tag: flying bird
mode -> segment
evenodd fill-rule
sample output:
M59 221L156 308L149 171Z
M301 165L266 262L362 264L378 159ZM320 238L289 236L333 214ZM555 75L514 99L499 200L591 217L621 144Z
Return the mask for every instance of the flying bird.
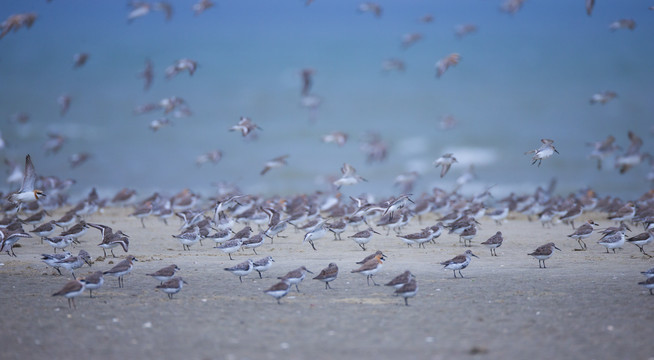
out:
M449 170L452 164L458 162L456 158L454 157L452 153L447 153L445 154L434 161L433 164L436 167L441 166L441 170L440 177L443 178Z
M538 162L539 167L542 161L542 160L550 157L555 153L560 154L553 145L552 145L554 141L550 139L541 139L542 144L541 147L535 150L532 150L525 152L525 155L530 154L534 154L532 158L532 165Z
M453 53L444 58L439 60L435 65L436 71L436 77L439 78L442 76L449 67L457 65L460 61L461 60L461 56L457 53Z
M31 159L31 156L28 154L25 161L25 167L23 180L21 188L16 192L9 195L8 200L14 204L18 204L36 201L39 199L39 196L45 196L42 190L35 189L36 175L35 169Z

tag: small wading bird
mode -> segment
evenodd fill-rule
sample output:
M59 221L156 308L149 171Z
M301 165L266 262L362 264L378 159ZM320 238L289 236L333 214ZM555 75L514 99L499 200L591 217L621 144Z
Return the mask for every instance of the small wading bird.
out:
M39 199L39 196L45 196L42 190L36 189L35 188L36 175L34 166L32 162L29 154L27 154L25 162L25 168L23 180L22 185L19 191L11 194L8 198L9 201L15 204L19 204L36 201Z
M550 157L555 153L560 154L553 145L552 145L554 141L550 139L541 139L542 144L541 147L535 150L532 150L525 152L525 155L534 154L532 158L532 165L538 162L539 167L542 161L542 160Z

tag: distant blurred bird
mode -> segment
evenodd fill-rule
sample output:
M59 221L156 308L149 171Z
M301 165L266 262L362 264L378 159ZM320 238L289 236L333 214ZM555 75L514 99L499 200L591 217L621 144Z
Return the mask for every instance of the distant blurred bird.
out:
M468 35L477 31L478 29L477 25L471 24L463 24L461 25L457 25L455 28L455 36L460 39L467 35Z
M342 177L332 183L339 188L345 185L353 185L358 183L362 181L368 181L360 176L356 174L356 169L349 164L344 163L341 169Z
M338 131L336 131L322 136L322 141L325 143L334 143L338 145L338 146L342 146L346 143L348 139L348 135L346 133Z
M148 3L139 1L132 1L127 4L131 7L131 11L128 13L127 20L130 24L134 19L145 16L145 15L149 14L152 9L152 5Z
M264 169L260 172L260 175L265 175L270 169L280 167L287 165L286 158L290 157L288 155L283 155L270 160L266 162Z
M300 74L302 79L302 87L301 94L305 96L309 94L312 86L313 80L313 76L315 73L315 69L310 68L306 68L301 70Z
M595 0L586 0L586 11L588 16L591 16L591 14L593 10L595 2Z
M387 156L388 148L387 144L383 141L378 133L372 132L367 133L362 142L360 149L365 153L367 162L371 163L375 161L381 161L385 160Z
M79 152L81 153L76 153L72 154L69 158L69 162L71 166L71 168L75 168L77 167L88 160L90 156L90 154L85 152Z
M461 56L457 53L453 53L444 58L439 60L435 65L436 71L436 78L440 78L443 74L450 66L454 66L458 64L461 60Z
M597 166L598 170L602 170L602 161L607 157L614 153L617 150L621 148L614 144L615 140L615 136L609 135L605 140L592 143L587 143L587 145L595 147L589 156L589 158L596 158L598 162L597 161Z
M197 16L215 5L211 0L201 0L197 3L195 3L192 7L193 12L194 10L194 15Z
M429 23L433 22L434 18L433 15L429 14L427 14L419 18L419 21L425 23Z
M144 79L144 90L146 90L147 91L150 87L152 83L154 76L153 64L150 59L146 58L146 62L145 69L137 75L139 76L139 77Z
M87 61L89 57L89 53L78 53L73 56L73 66L74 68L78 68L84 65Z
M621 19L614 22L609 25L609 30L614 31L621 29L625 29L634 30L636 26L636 22L632 19Z
M57 103L59 104L60 110L60 116L64 116L68 111L71 103L71 97L66 94L62 94L64 95L60 95L57 99Z
M402 40L401 45L403 49L406 49L423 38L422 34L418 33L407 33L402 36Z
M512 15L516 13L521 9L523 5L525 0L507 0L500 6L500 10L507 13Z
M196 160L197 167L198 166L200 166L205 163L210 162L214 163L215 164L219 162L221 160L222 156L222 152L219 150L213 150L209 152L198 156Z
M604 91L604 92L593 94L590 100L590 105L594 104L599 103L603 105L607 103L617 97L617 93L610 91Z
M11 31L15 32L19 29L24 26L29 29L33 24L37 17L37 13L25 13L21 14L15 14L8 17L5 21L0 24L0 39L2 39L5 35Z
M381 17L382 13L382 8L379 4L372 2L366 2L359 4L358 8L357 8L359 12L364 13L368 12L372 13L377 17Z
M56 133L52 133L52 132L47 134L48 138L44 144L44 149L47 154L51 153L56 154L61 148L67 139L63 135Z
M618 168L621 174L625 173L634 166L639 165L644 158L650 157L650 154L644 154L640 152L640 148L642 147L643 143L642 139L633 132L629 130L628 135L630 142L630 144L624 154L617 157L615 163L615 167Z
M433 164L436 167L441 166L441 171L440 176L441 178L445 176L449 170L452 164L458 162L456 158L454 157L452 153L446 153L434 161Z
M395 58L392 58L385 60L382 62L381 69L382 72L387 73L393 71L395 71L404 72L406 67L404 61Z
M237 125L232 126L229 130L232 131L239 131L241 132L243 137L245 137L252 133L255 129L261 129L258 125L252 122L250 118L246 117L241 117Z
M193 60L186 58L182 58L184 59L177 60L174 64L170 66L165 69L165 75L167 79L169 79L175 76L181 72L187 70L192 77L197 68L197 62Z
M540 148L535 150L532 150L525 152L525 155L530 154L535 154L532 158L532 165L538 162L539 167L542 161L542 160L551 157L556 151L557 155L559 153L553 145L552 145L554 141L549 139L541 139L542 144Z

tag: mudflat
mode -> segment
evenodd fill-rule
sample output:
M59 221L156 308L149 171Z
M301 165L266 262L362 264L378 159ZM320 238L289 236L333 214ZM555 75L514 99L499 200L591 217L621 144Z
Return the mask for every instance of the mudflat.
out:
M3 359L47 358L56 359L70 358L119 359L131 358L244 359L422 358L429 359L471 358L592 359L654 359L650 336L654 317L654 296L636 283L645 279L640 273L654 266L654 260L642 255L636 246L627 243L621 251L608 253L597 242L598 234L586 239L588 251L574 251L578 242L566 236L574 230L563 223L547 229L521 215L512 215L502 226L485 217L471 247L464 247L456 235L445 233L424 248L406 246L396 235L379 228L364 252L349 236L356 231L349 227L338 242L330 233L315 241L316 251L303 241L303 234L290 228L281 234L288 237L269 239L256 252L246 248L234 253L232 261L207 238L187 251L171 235L178 234L178 222L166 225L154 218L145 219L145 227L125 209L111 208L86 220L119 229L130 235L130 253L138 259L121 289L116 278L105 276L105 283L90 299L87 292L76 298L77 309L70 309L65 298L51 296L73 277L62 268L63 276L40 261L40 253L52 253L53 249L36 238L20 240L16 258L0 255L0 296L2 308L0 345ZM119 246L114 251L118 258L102 257L99 232L91 228L70 251L88 250L94 261L92 267L85 266L75 272L80 277L97 270L108 270L126 255ZM278 303L264 292L281 276L303 265L314 272ZM160 282L146 275L172 263L182 268L177 274L189 283L171 300L155 286ZM407 269L416 275L419 291L407 306L386 283ZM224 269L250 258L256 260L269 255L276 261L260 280L256 271L240 280ZM359 267L355 262L380 249L388 258L373 279L382 286L367 285L365 276L350 271ZM440 264L468 249L477 255L457 279ZM561 249L546 261L546 269L539 268L537 260L526 254L551 241ZM341 269L330 290L312 278L333 261ZM481 243L500 230L505 239L495 258ZM435 215L418 222L415 218L401 233L411 233L436 222ZM592 218L603 227L613 225L603 214L589 213L576 223Z

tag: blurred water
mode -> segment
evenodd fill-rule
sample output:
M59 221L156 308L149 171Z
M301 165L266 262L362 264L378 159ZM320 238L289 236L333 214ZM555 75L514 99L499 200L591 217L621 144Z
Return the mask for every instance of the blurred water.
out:
M75 189L82 192L95 185L108 192L124 187L172 192L185 187L208 192L216 181L236 182L245 192L286 193L327 189L325 176L338 177L341 164L350 162L368 182L343 189L348 195L366 192L389 194L401 191L392 185L396 174L417 169L422 175L414 192L428 191L432 185L452 190L457 177L473 162L478 178L462 190L473 192L495 184L494 192L528 191L556 176L562 193L589 186L604 194L634 197L649 189L646 163L621 176L612 166L613 157L599 173L586 142L602 140L612 133L624 149L628 146L627 131L634 130L645 140L643 150L651 152L654 76L650 63L654 53L652 13L642 1L599 1L591 18L585 14L584 1L554 0L526 0L523 10L512 16L498 11L500 1L483 0L378 1L384 10L382 18L356 12L359 2L317 0L307 7L302 0L215 1L217 6L194 18L190 1L171 1L176 13L169 23L156 11L127 25L128 6L123 1L53 0L4 0L0 6L0 19L15 13L36 12L39 16L33 27L9 34L0 40L0 111L2 135L8 143L3 155L20 162L30 152L39 174L78 179ZM162 116L162 111L136 116L131 113L136 106L174 95L185 98L194 114L189 118L173 119L174 125L154 133L147 127L150 121ZM312 92L323 100L313 123L308 110L300 106L301 68L316 68ZM367 164L359 143L367 131L377 131L390 148L385 162ZM560 154L544 161L541 167L531 166L525 151L537 148L542 137L554 139ZM246 115L263 128L256 141L244 141L240 135L226 130ZM199 61L199 68L192 78L185 72L167 81L162 72L177 59L186 57ZM69 140L58 154L46 156L42 147L48 131L62 132ZM433 63L454 51L462 55L461 63L436 80ZM442 180L431 162L447 151L461 159ZM156 79L147 93L137 75L148 57L154 62ZM346 131L351 138L343 148L320 142L321 135L336 130ZM197 155L220 148L225 156L217 165L195 166ZM382 74L381 62L393 56L406 61L406 72ZM289 166L258 175L266 160L289 153ZM606 90L616 91L619 98L605 105L588 105L591 94ZM79 168L69 169L67 156L78 151L89 151L93 157ZM607 25L621 18L635 18L637 29L610 32ZM455 25L474 22L480 30L460 40L454 36ZM56 98L66 92L73 98L69 113L60 118ZM400 47L402 35L418 31L424 38L405 50ZM91 53L88 63L80 69L72 69L72 55L81 51ZM449 113L459 120L455 129L440 131L438 121ZM7 121L11 113L28 112L32 119L24 126ZM417 20L425 14L435 15L433 23L422 23Z

